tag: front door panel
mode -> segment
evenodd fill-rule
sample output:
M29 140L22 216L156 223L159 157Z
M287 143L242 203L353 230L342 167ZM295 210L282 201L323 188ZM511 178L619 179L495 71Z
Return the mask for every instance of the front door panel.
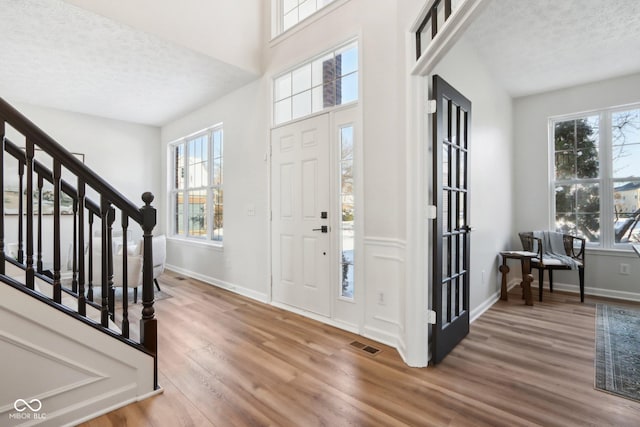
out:
M330 233L328 219L322 218L320 213L330 211L329 138L329 120L326 114L272 129L272 248L273 300L297 308L329 317L331 296L330 279Z

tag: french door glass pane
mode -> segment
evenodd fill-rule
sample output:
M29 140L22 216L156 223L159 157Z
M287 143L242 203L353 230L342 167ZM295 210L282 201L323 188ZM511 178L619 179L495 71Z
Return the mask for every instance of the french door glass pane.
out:
M442 319L436 319L444 325L450 323L450 317L449 308L450 304L449 300L450 288L450 282L442 283Z
M450 237L446 236L443 237L442 260L442 274L443 280L446 278L451 276L452 274L450 266L451 255L450 246Z

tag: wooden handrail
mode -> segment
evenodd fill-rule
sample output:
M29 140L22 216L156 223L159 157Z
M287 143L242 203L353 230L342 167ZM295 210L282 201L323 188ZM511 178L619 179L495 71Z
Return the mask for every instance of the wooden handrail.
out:
M15 129L53 158L59 159L62 166L77 176L81 176L85 179L85 183L108 199L114 205L139 224L142 225L143 219L139 208L132 203L118 191L74 156L69 151L59 144L2 98L0 96L0 119L9 123Z

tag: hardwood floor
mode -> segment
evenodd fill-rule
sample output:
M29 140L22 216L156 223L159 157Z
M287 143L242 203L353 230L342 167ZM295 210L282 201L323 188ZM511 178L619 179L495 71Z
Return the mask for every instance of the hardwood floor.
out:
M510 301L497 303L471 326L471 333L439 366L419 369L407 367L394 349L360 337L190 279L183 280L169 271L160 280L163 291L173 296L155 303L159 324L159 381L164 390L163 394L125 407L83 424L87 426L347 426L587 426L640 426L640 403L594 390L594 345L595 303L603 300L587 296L585 304L580 304L578 296L559 293L545 294L543 304L536 301L533 307L523 305L518 287L509 293ZM356 340L383 350L373 357L349 344Z

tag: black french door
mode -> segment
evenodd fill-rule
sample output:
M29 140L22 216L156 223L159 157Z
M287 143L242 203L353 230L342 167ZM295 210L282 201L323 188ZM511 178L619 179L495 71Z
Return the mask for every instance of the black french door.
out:
M433 119L432 151L433 155L433 198L437 211L433 226L433 253L432 308L436 313L436 324L432 325L432 354L431 363L437 364L469 333L469 268L470 246L469 207L470 198L469 187L469 146L471 122L471 102L440 77L433 75L433 91L437 106Z

